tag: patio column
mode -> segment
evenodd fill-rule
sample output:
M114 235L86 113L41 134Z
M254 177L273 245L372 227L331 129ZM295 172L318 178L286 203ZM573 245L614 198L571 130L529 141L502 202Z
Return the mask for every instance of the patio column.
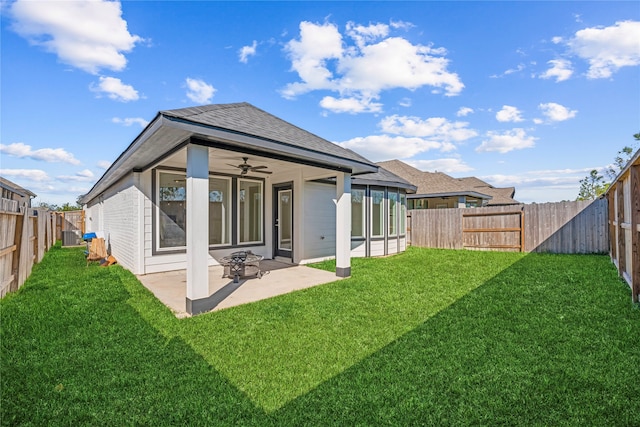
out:
M337 184L336 189L336 276L341 277L349 277L351 274L350 260L351 248L351 173L338 173L336 181Z
M197 314L207 310L206 301L209 296L208 258L208 241L209 233L208 229L209 185L208 171L209 167L208 158L208 147L189 144L187 148L186 196L186 256L187 260L186 281L186 311L190 314Z

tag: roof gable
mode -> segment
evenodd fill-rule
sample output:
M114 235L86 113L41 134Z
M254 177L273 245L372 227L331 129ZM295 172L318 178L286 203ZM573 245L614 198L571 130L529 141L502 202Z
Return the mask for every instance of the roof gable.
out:
M160 111L160 115L181 119L194 123L232 131L285 144L295 147L357 161L371 165L370 161L354 152L329 141L296 126L258 108L248 103L219 104L215 104L171 110Z

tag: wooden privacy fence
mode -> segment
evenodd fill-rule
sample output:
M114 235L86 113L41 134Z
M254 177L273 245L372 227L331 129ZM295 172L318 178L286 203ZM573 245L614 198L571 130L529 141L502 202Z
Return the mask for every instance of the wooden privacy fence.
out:
M56 220L56 239L61 240L63 246L74 246L83 244L83 240L82 238L85 233L85 215L83 210L76 210L72 211L55 212Z
M18 206L18 201L5 199L0 199L0 297L4 297L9 292L17 290L25 281L30 274L34 264L42 260L46 251L55 243L55 221L53 213L47 210L22 207Z
M607 202L605 198L594 201L582 201L476 208L440 209L410 210L408 214L408 233L411 246L457 249L494 250L532 252L573 253L606 253L609 249L607 223Z
M619 274L631 288L633 302L640 302L640 151L638 151L634 158L611 185L606 193L609 201L610 253L612 259L618 270Z

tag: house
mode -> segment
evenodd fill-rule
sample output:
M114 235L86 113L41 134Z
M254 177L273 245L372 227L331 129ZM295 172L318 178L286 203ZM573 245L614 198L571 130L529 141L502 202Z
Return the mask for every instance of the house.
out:
M18 201L18 205L21 207L24 206L30 209L31 205L31 199L36 197L37 195L30 191L18 185L3 177L0 177L0 181L1 197L3 199L14 200Z
M186 269L186 310L191 314L209 310L208 266L219 264L218 260L234 251L249 250L268 259L284 260L295 265L336 258L336 276L349 277L352 256L375 256L402 252L406 247L406 196L416 189L410 183L353 152L310 133L247 103L204 106L161 111L117 159L88 193L81 198L85 210L86 231L103 231L108 246L120 264L135 274L141 274Z
M377 163L377 165L384 168L401 177L417 187L416 193L408 195L408 209L458 208L490 206L499 206L521 204L513 198L516 189L512 187L504 188L497 188L475 177L455 178L441 172L425 172L411 166L399 160L392 160Z

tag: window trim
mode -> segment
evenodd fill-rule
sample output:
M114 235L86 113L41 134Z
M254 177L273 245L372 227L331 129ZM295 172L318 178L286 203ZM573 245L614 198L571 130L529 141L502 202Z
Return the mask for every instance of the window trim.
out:
M264 180L250 178L236 177L236 190L235 194L236 198L235 204L236 208L235 220L236 220L236 235L235 241L231 244L234 246L241 246L264 245L265 237L265 184ZM261 216L259 221L260 225L260 236L259 240L244 241L240 241L241 230L240 211L240 202L241 182L245 182L258 183L260 186L260 214Z
M351 240L365 240L367 233L367 214L367 187L352 187L352 192L357 191L362 192L362 203L361 201L362 209L362 218L361 216L362 225L361 229L362 229L361 235L353 235L353 213L351 218ZM353 200L352 202L352 208L353 206ZM351 211L353 212L353 207Z
M386 210L386 192L384 187L371 187L370 192L370 203L371 207L370 220L370 235L371 239L386 239L386 219L387 215ZM380 228L381 230L381 234L374 234L374 192L378 192L382 193L382 210L381 208L382 213L380 218L381 220Z

